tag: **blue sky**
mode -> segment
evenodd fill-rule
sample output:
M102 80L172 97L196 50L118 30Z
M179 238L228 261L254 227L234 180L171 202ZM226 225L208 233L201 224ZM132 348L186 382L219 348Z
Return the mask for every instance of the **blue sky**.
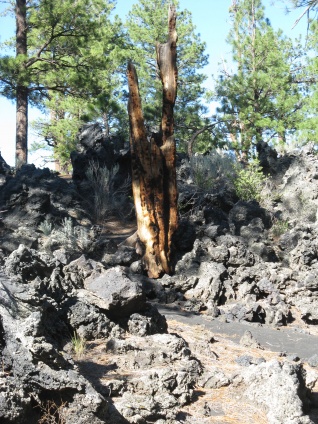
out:
M205 41L207 45L206 51L209 56L209 64L204 70L205 74L209 77L206 83L207 87L212 88L213 84L212 74L217 75L218 63L223 59L230 58L230 48L225 42L230 26L228 10L233 0L179 0L181 9L187 9L192 13L193 21L196 26L197 31L201 36L201 40ZM281 28L285 34L293 38L297 38L299 34L306 34L307 23L305 16L293 30L292 28L295 21L299 16L302 10L295 10L288 14L285 13L285 8L289 1L277 0L272 4L273 0L263 0L263 3L266 8L266 16L270 19L272 26L276 29ZM15 106L12 102L0 97L0 152L9 165L14 166L15 144ZM14 18L0 17L0 41L2 42L14 34ZM116 13L124 20L132 6L138 0L117 0ZM30 122L40 115L36 109L30 108L29 115ZM29 146L34 139L34 135L30 130L29 139ZM34 161L38 165L41 163L35 157L31 157L29 161ZM0 12L4 6L0 4Z

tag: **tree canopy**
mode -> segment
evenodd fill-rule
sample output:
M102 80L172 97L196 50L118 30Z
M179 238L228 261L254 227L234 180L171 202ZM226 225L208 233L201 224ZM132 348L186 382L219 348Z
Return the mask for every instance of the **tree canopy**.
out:
M203 101L206 90L203 85L207 77L203 72L203 68L208 62L208 57L205 51L206 45L201 39L193 23L191 14L188 10L180 8L179 1L174 1L178 18L178 40L177 57L178 79L178 94L175 107L176 138L178 142L178 148L185 148L185 142L190 139L192 133L205 123L205 115L207 111ZM156 44L164 42L165 36L163 29L166 25L168 7L170 2L166 0L139 0L132 8L126 23L128 34L133 44L132 58L137 66L141 89L141 93L146 125L150 132L157 131L160 122L161 106L162 101L161 84L156 55Z
M17 166L27 161L28 104L34 105L42 109L46 114L34 125L43 142L53 147L55 158L67 165L70 153L76 147L76 135L82 123L98 121L103 125L105 136L120 135L128 141L128 119L126 107L127 85L125 70L127 60L131 59L135 64L138 74L146 127L149 135L158 131L161 117L162 93L156 54L156 44L164 42L169 0L136 0L129 13L126 22L122 23L114 14L116 4L114 0L18 0L9 2L9 11L16 16L17 36L3 43L0 61L0 93L10 99L17 99ZM295 133L301 142L317 141L316 121L317 65L315 55L306 53L300 44L286 37L281 30L274 30L266 16L261 0L233 0L230 11L231 25L227 43L232 47L232 60L230 64L224 63L216 79L213 97L208 97L204 68L209 63L205 44L193 22L191 12L182 9L182 4L174 0L178 20L178 45L177 49L178 93L174 112L176 148L192 154L194 150L206 151L213 146L227 146L246 156L260 140L272 143L284 143ZM290 6L317 12L317 0L289 0ZM309 37L304 49L317 52L317 26L313 20L310 28ZM217 115L207 114L210 100L219 102Z
M298 76L301 70L299 59L302 53L293 44L291 40L284 36L281 31L274 31L264 13L264 8L259 0L243 0L237 3L231 8L232 26L227 41L231 46L235 69L231 72L225 64L216 85L216 98L221 104L217 111L222 118L222 125L224 132L231 140L230 147L239 152L243 158L247 158L251 152L251 148L259 142L264 140L269 142L276 138L284 142L288 133L296 130L301 118L300 110L303 102L300 82Z
M17 115L17 120L21 127L24 149L26 149L27 104L31 103L40 106L52 101L53 93L59 93L59 97L86 98L94 99L110 86L111 72L115 69L123 47L120 23L117 19L110 21L110 14L114 6L112 0L80 0L76 2L69 0L54 0L37 1L16 0L16 4L12 4L12 10L16 15L17 29L16 37L7 44L16 48L16 55L9 54L0 58L0 89L2 94L9 98L16 98L18 103L22 91L24 96L24 118ZM26 156L20 158L22 162L26 161ZM109 78L104 74L107 69ZM56 113L55 118L60 114Z

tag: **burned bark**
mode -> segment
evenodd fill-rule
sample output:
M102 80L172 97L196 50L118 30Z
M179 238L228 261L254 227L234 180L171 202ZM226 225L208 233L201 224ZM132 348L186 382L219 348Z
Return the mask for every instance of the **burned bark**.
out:
M177 40L176 25L176 11L172 5L169 9L168 23L169 27L169 35L167 43L157 45L157 61L163 88L163 101L161 127L159 133L152 134L149 141L147 137L139 92L137 75L133 64L129 63L127 72L129 88L129 100L128 109L130 125L130 142L132 161L132 183L137 220L139 238L145 247L145 253L143 257L144 266L150 277L157 278L164 273L170 274L173 270L172 257L172 238L177 228L178 223L176 171L176 149L174 137L174 121L173 112L177 91L176 45Z

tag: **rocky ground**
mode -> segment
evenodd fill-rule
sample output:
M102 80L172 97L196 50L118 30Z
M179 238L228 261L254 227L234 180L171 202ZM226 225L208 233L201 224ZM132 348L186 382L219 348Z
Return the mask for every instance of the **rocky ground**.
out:
M318 161L316 155L310 151L278 157L263 150L260 155L263 166L271 175L266 184L261 202L239 200L228 180L221 175L216 177L214 187L204 190L195 184L189 162L180 158L178 168L180 199L180 224L176 240L176 274L156 280L147 279L142 270L138 241L134 235L131 200L127 191L127 152L111 152L96 127L83 131L80 150L73 156L74 178L67 181L47 169L41 170L29 165L15 173L1 161L0 216L1 273L0 278L0 419L1 423L220 423L256 423L285 424L318 423L318 279L317 211L318 207ZM112 178L102 210L108 224L97 217L94 191L85 175L86 159L98 161L97 169L117 161L117 174ZM110 218L117 209L118 215L111 225Z

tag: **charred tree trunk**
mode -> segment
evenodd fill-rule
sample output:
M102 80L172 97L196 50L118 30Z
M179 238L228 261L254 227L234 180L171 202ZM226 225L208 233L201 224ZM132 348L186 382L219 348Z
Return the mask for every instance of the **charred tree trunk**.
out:
M144 266L150 277L157 278L164 273L170 274L173 270L172 257L172 238L177 228L178 223L176 171L176 149L174 137L174 123L173 112L177 91L176 44L177 40L176 25L176 11L172 5L169 10L168 22L169 26L169 37L167 43L157 45L157 58L163 89L163 104L161 126L159 133L153 134L148 142L144 121L139 93L137 76L136 71L131 62L128 66L129 102L128 107L130 126L130 142L132 161L132 182L138 229L138 235L145 248L143 259Z
M18 168L27 163L27 143L28 121L28 87L21 81L17 83L16 94L16 167ZM16 0L16 56L22 55L26 56L27 52L27 33L26 10L26 0Z

